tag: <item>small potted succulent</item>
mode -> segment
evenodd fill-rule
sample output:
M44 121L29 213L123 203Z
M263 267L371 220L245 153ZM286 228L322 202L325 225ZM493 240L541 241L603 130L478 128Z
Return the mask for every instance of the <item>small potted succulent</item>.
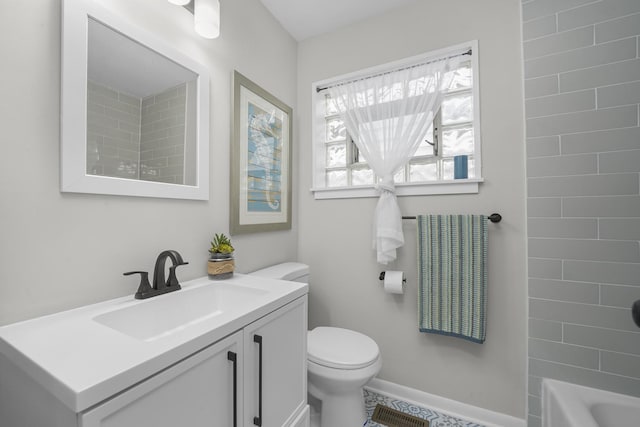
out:
M225 279L231 277L235 268L233 256L234 249L229 238L222 233L219 234L215 234L209 250L210 256L208 263L208 272L209 276L215 279Z
M222 234L215 234L209 250L211 255L211 259L227 259L232 257L234 249L229 238L225 234L221 233Z

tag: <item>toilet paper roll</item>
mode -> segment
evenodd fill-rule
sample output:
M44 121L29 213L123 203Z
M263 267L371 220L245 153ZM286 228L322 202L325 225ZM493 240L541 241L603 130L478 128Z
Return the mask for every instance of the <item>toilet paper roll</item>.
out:
M384 290L388 293L399 294L403 294L404 277L404 273L401 271L386 271L384 278Z

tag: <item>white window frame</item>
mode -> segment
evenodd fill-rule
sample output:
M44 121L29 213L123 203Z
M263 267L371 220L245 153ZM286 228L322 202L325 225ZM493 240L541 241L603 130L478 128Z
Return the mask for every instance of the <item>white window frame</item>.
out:
M396 184L396 196L479 193L479 183L483 182L482 173L481 150L480 94L479 81L479 60L478 41L474 40L469 42L463 43L401 60L316 82L312 84L312 138L313 186L311 190L314 194L315 199L380 197L374 185L335 187L327 187L325 180L326 164L325 160L326 156L325 139L326 131L325 104L323 95L317 89L350 80L357 79L417 64L452 56L471 49L473 109L474 151L474 161L475 177L466 179L442 180L437 180L425 182L405 182Z

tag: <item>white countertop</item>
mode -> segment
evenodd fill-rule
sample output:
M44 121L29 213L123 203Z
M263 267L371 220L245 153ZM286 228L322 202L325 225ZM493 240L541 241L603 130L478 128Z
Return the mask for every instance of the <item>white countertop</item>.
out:
M182 284L182 290L144 300L136 300L132 295L9 325L0 328L0 352L75 412L80 412L149 377L166 367L221 339L282 306L306 294L309 288L306 284L235 274L232 278L221 281L211 280L207 277L193 280ZM142 340L117 331L94 320L96 316L160 299L218 284L231 285L235 284L267 291L238 307L227 310L222 310L221 314L204 319L152 340Z

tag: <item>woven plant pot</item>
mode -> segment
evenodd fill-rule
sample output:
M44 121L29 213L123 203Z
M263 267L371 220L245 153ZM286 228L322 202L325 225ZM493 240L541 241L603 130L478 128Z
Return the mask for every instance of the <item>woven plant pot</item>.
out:
M233 276L235 265L233 257L233 253L224 254L220 253L211 253L208 262L208 273L209 277L215 280L227 279Z

